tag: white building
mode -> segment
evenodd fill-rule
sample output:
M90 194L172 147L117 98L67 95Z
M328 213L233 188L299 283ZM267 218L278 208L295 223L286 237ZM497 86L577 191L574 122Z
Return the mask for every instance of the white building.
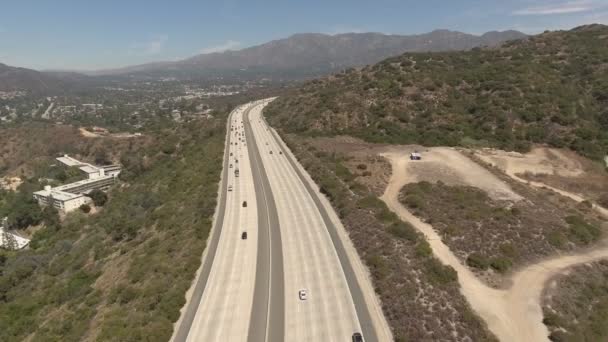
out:
M52 205L59 210L66 213L79 208L81 205L91 203L91 198L84 196L94 189L107 190L114 182L121 170L119 165L95 166L91 164L81 162L66 155L62 157L57 158L57 160L67 166L77 166L82 171L88 175L87 179L68 184L62 185L54 188L47 186L42 190L33 193L33 195L40 205Z

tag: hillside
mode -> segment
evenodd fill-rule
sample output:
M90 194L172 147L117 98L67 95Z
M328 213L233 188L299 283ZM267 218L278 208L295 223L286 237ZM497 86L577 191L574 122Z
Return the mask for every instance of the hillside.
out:
M198 268L214 212L223 151L225 116L221 114L220 118L189 123L188 127L181 126L162 129L131 140L113 140L109 138L83 138L69 128L37 125L31 134L14 140L22 130L18 128L0 132L10 136L11 147L3 151L2 158L9 158L9 164L0 167L0 176L13 171L20 160L24 163L18 167L28 177L15 196L0 190L0 214L5 204L21 203L39 209L33 219L45 225L34 233L29 249L17 252L0 251L0 341L167 341L184 303L184 296ZM63 151L69 145L73 146L69 152L88 161L94 162L100 148L113 161L119 160L123 167L119 183L109 191L109 200L97 214L85 214L80 211L71 212L61 222L54 211L46 208L41 212L36 204L18 199L31 199L31 191L40 189L39 180L51 176L43 167L52 161L47 153ZM59 141L47 140L51 133L62 133L69 137ZM45 142L52 146L47 149L35 149ZM30 159L19 159L24 150Z
M0 63L0 91L29 90L35 92L44 91L62 86L62 82L59 79L31 69L13 67Z
M595 159L603 158L608 151L608 27L603 25L588 25L565 31L548 32L522 40L512 41L496 48L478 48L464 52L411 53L385 60L378 64L358 69L350 69L332 76L308 82L290 95L279 98L266 109L267 115L274 124L289 132L317 135L351 135L372 142L436 145L493 146L509 150L526 150L534 143L544 143L558 147L567 147Z
M85 75L71 72L43 72L25 68L10 66L0 63L0 91L25 91L35 94L55 94L86 85L92 81L91 78Z
M347 67L364 65L377 62L385 58L409 51L435 51L464 50L479 46L495 46L507 40L522 38L526 36L518 31L489 32L480 36L445 30L437 30L432 32L418 35L388 35L377 33L352 33L333 35L311 33L299 34L237 51L227 51L219 53L201 54L178 62L160 62L96 72L92 74L101 75L134 74L141 76L170 76L186 78L204 75L219 75L223 77L238 75L252 77L279 77L292 78L318 76Z

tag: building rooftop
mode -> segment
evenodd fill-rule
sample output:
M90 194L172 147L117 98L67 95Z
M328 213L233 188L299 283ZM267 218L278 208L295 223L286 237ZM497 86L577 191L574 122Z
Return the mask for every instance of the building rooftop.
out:
M83 196L80 194L74 194L64 191L61 190L57 188L55 188L50 190L46 190L46 189L34 192L34 194L46 197L52 196L53 198L62 201L64 201L70 200L81 197Z
M67 166L78 166L83 165L83 163L73 158L68 156L69 155L64 155L64 156L56 158L58 161L66 165Z
M82 166L79 169L84 172L87 173L97 173L99 172L99 168L96 167L89 164Z
M106 176L102 176L97 178L89 179L87 179L67 184L63 185L53 188L53 190L64 191L69 191L69 189L83 185L96 182L103 180L115 178L113 176L109 175Z

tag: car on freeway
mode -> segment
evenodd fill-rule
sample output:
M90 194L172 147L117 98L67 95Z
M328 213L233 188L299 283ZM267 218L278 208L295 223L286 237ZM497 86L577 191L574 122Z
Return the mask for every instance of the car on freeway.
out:
M298 295L300 300L307 300L308 296L307 290L305 289L301 289L300 291L299 289Z
M355 332L352 336L352 341L355 342L364 342L363 338L361 333L357 332Z
M247 238L247 232L245 231L243 231L241 235L241 239L246 240Z
M227 191L232 191L233 189L232 185L228 185Z
M247 201L243 201L242 206L243 207L247 207Z

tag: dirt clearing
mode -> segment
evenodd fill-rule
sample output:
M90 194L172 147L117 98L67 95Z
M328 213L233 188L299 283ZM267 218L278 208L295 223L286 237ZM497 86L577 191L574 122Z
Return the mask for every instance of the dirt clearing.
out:
M513 179L539 188L547 188L563 196L568 197L578 202L589 200L595 202L604 194L608 193L608 175L601 166L577 155L573 152L565 150L538 147L526 154L490 149L484 149L475 152L475 156L481 160L497 167ZM608 219L608 210L594 203L596 211Z
M505 200L518 201L523 198L513 191L510 186L481 166L471 160L455 149L444 147L429 148L422 151L422 160L410 161L408 157L411 152L414 152L415 147L403 146L389 148L381 155L392 160L399 160L398 165L393 165L393 167L397 167L404 172L404 176L407 183L413 183L423 181L433 182L441 181L449 185L466 185L476 187L486 192L492 198L496 200Z
M554 257L527 267L514 274L511 279L512 284L507 290L499 290L491 288L480 281L456 256L442 240L440 236L431 225L423 222L406 209L399 201L398 197L401 189L406 184L414 181L406 165L410 162L406 153L386 153L385 156L391 161L393 173L386 190L381 199L403 220L410 223L417 229L425 235L435 256L445 264L452 266L457 272L462 294L467 298L472 308L486 321L490 330L502 341L548 341L548 328L542 323L543 315L540 303L540 296L545 284L548 279L569 267L581 263L593 261L608 257L608 248L605 243L600 247L577 254Z

